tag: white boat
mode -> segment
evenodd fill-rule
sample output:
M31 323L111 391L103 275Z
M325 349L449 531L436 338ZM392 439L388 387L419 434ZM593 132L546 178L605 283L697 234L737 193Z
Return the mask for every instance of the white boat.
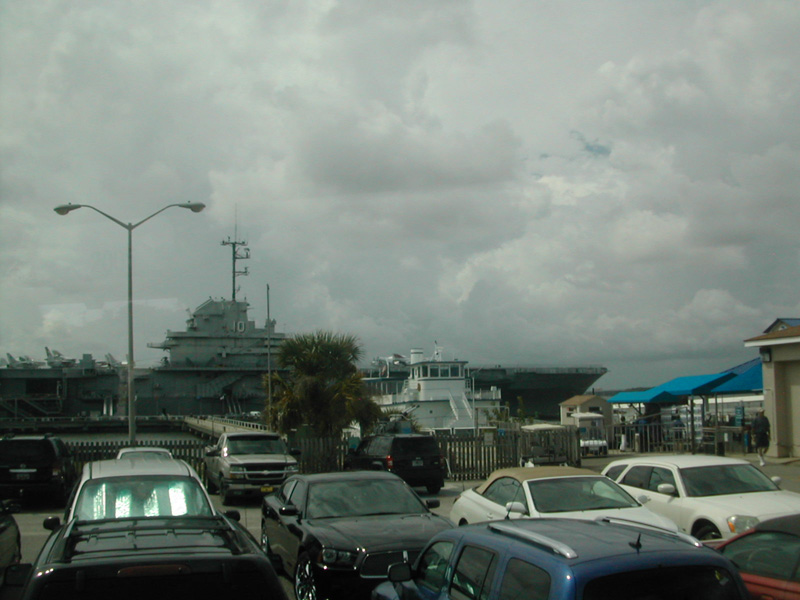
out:
M442 348L436 345L433 357L425 358L421 349L410 349L409 374L398 393L375 394L373 398L385 412L392 412L410 414L421 430L440 431L475 430L488 425L490 420L501 408L501 391L495 387L485 390L474 390L474 380L467 377L466 361L456 360L445 360L442 356ZM380 378L365 380L374 389L379 388Z

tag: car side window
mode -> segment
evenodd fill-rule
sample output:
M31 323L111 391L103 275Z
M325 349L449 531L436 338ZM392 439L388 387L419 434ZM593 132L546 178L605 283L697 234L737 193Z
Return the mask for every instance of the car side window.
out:
M616 481L620 474L624 471L627 466L625 463L621 465L616 465L609 468L606 473L606 476Z
M551 579L548 572L534 565L519 559L511 559L508 563L504 574L499 594L498 600L547 600L550 592Z
M648 488L652 467L646 466L633 466L625 475L620 483L634 487L644 489L648 489Z
M508 477L503 477L492 483L485 491L483 495L487 499L501 506L505 506L508 502L517 501L525 502L525 498L521 483L515 479Z
M451 597L455 600L487 600L490 592L496 565L496 555L491 551L481 548L470 546L466 546L462 552L454 569L454 573L449 592Z
M800 554L800 540L796 537L785 533L764 531L747 535L727 544L721 550L724 555L733 561L741 572L772 578L787 580L800 581L800 575L797 568L797 558Z
M453 546L453 542L443 541L432 544L424 553L419 560L414 580L418 586L437 593L443 588L445 583L450 556L452 554Z
M284 503L288 503L291 493L297 483L297 480L291 480L284 483L281 487L279 492L279 496Z
M381 437L377 437L374 441L370 448L370 455L378 455L382 456L390 453L391 443L391 438Z
M307 485L306 481L298 480L293 488L288 491L288 502L301 509L304 505L306 495Z
M667 483L675 486L675 479L672 472L668 469L661 467L653 467L649 482L648 489L655 492L658 492L658 486L662 483Z

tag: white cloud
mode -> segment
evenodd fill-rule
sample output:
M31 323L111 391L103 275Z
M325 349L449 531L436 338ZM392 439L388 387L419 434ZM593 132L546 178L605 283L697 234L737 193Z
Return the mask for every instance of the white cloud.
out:
M186 309L232 292L228 235L248 239L251 276L235 281L254 306L252 317L263 321L266 282L272 286L272 317L289 333L330 327L360 336L368 357L439 342L472 363L603 364L612 370L597 385L607 387L655 384L678 375L724 368L750 357L741 344L779 316L797 316L800 161L798 4L787 0L624 3L417 2L400 7L369 2L221 3L177 0L169 3L0 3L0 116L5 124L0 133L0 350L36 356L48 345L68 354L125 354L126 233L89 209L58 217L51 208L65 202L91 204L128 223L173 202L200 201L209 206L198 215L172 209L134 231L134 291L138 364L161 357L145 345L182 326Z

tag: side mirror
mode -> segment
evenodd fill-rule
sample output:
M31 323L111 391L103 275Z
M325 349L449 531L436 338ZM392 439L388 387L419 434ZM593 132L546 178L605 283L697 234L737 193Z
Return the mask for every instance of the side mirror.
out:
M506 503L505 507L508 514L526 514L527 510L525 506L522 502L516 501Z
M390 582L397 583L405 581L410 581L412 577L411 568L410 564L403 562L405 563L396 563L389 566L388 573L388 579Z
M61 526L61 522L59 516L51 516L44 519L43 524L44 528L50 531L55 531Z
M430 509L436 508L440 507L440 500L438 499L427 499L426 502L427 507Z
M677 495L677 491L674 485L669 483L662 483L657 486L658 493L675 496Z
M782 482L782 478L779 476L774 476L770 478L779 488Z
M297 507L293 505L286 505L281 507L280 507L278 512L283 516L294 516L299 515L299 511Z
M220 455L220 453L219 449L215 448L207 448L206 451L206 456L209 457L215 457Z

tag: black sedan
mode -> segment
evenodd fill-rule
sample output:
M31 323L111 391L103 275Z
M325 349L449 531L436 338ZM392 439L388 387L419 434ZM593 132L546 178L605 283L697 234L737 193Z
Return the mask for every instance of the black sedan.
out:
M262 546L275 565L294 577L294 587L297 600L314 600L318 598L367 597L375 586L386 579L389 565L405 561L412 563L428 540L440 531L454 527L450 521L433 513L428 509L438 507L439 501L435 499L424 501L401 479L392 473L376 471L357 471L353 472L296 475L288 478L276 494L265 497L262 506Z

